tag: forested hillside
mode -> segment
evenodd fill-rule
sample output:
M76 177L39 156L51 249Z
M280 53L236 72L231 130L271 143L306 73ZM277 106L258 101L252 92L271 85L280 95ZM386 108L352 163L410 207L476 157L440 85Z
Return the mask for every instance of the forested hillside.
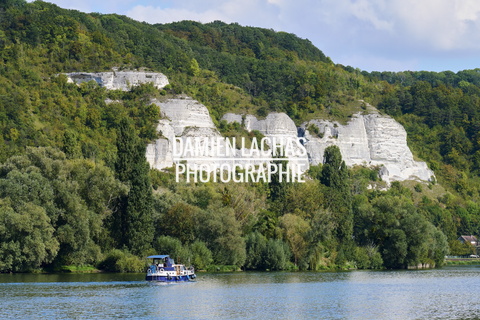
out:
M205 24L188 21L162 25L151 25L113 14L105 15L68 10L40 1L7 0L0 3L0 222L0 272L19 272L40 269L59 270L68 266L91 266L110 271L144 271L144 256L153 253L168 253L182 262L190 261L198 268L207 269L224 265L260 270L355 268L403 268L421 263L441 265L445 253L468 254L470 248L460 246L456 240L459 234L478 234L480 230L479 185L480 162L479 135L480 71L442 72L369 73L335 64L308 41L287 33L220 22ZM439 183L395 182L387 192L371 189L368 185L379 181L376 169L346 167L337 148L327 148L325 164L311 168L306 183L288 184L275 179L269 184L176 183L172 173L149 170L145 157L145 145L157 136L155 126L160 117L158 107L149 104L152 98L164 99L178 94L188 94L207 106L215 122L224 134L245 134L240 127L218 122L225 112L249 112L262 117L273 111L285 112L299 123L314 118L328 118L345 122L353 112L361 111L360 98L392 115L406 127L411 149L435 171ZM151 85L142 85L127 92L105 90L94 83L72 84L60 73L78 71L108 71L112 69L144 69L165 73L172 83L160 91Z

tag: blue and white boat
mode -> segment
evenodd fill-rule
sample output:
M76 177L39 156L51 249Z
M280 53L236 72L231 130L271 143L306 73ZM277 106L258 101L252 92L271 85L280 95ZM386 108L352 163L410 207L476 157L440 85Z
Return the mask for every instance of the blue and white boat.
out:
M175 264L174 260L167 255L153 255L146 258L148 259L152 259L152 263L147 270L146 280L149 281L171 282L190 281L195 280L196 276L193 267L186 268L183 264Z

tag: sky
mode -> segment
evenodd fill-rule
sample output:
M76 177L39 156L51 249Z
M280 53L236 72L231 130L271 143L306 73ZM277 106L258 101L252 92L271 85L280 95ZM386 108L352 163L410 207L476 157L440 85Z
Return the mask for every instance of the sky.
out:
M200 0L101 0L46 0L64 8L75 9L85 12L116 13L128 16L136 20L152 23L167 23L184 20L192 20L205 23L220 20L228 23L236 22L241 25L265 28L292 33L301 38L308 39L335 63L346 65L368 71L443 71L448 70L456 72L462 70L480 68L480 0Z

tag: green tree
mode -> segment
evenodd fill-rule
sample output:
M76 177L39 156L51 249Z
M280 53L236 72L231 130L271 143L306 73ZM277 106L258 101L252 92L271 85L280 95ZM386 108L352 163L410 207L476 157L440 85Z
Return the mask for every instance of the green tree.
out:
M394 269L405 268L406 264L405 260L408 253L408 249L407 238L403 230L399 229L390 229L386 234L386 238L383 244L383 250L382 255L385 267Z
M208 269L206 268L213 263L213 257L212 253L207 247L205 243L200 241L196 241L191 244L190 249L191 255L192 257L191 262L196 269L204 270Z
M254 232L247 235L245 240L246 246L246 255L245 268L252 270L259 269L263 269L264 265L265 253L267 245L267 238L258 232Z
M475 254L475 247L468 243L469 242L462 243L456 239L449 241L450 254L457 256L464 256L472 254Z
M289 266L290 261L291 253L286 243L278 239L269 239L266 244L265 250L263 254L263 265L266 270L286 270Z
M20 206L15 210L10 206L8 200L0 200L0 219L2 222L0 225L0 253L2 257L0 260L0 272L21 272L30 271L53 261L59 249L59 243L54 236L54 229L48 216L43 208L31 203L26 203Z
M269 184L269 197L272 202L278 207L279 213L283 213L282 203L281 199L282 200L285 195L288 186L288 182L286 182L284 177L280 175L280 167L284 169L281 170L285 171L288 166L288 160L282 160L276 159L278 160L273 161L272 165L278 168L277 172L271 176L271 180ZM276 153L280 153L279 149Z
M326 206L333 212L336 223L336 236L341 245L337 259L339 264L343 264L345 261L353 258L354 243L352 238L353 234L353 222L352 199L347 168L341 156L340 149L336 146L330 146L325 149L324 156L324 163L322 167L321 178L320 180L327 188L325 195Z
M308 243L306 240L306 237L311 227L310 226L307 221L298 216L291 214L285 214L284 216L280 217L279 222L280 231L283 237L288 244L292 253L294 257L294 261L297 266L299 261L305 254L307 249Z
M117 136L117 160L115 166L117 177L130 188L128 195L123 198L111 224L112 231L119 246L126 246L133 254L141 254L151 247L154 235L153 216L153 202L152 189L149 176L149 166L145 158L145 146L136 133L134 127L128 119L124 118L120 123Z
M195 215L198 210L198 208L183 202L178 202L171 207L163 216L161 220L161 231L164 235L168 235L176 238L180 240L184 244L193 242L195 239Z
M367 245L370 243L378 246L380 252L386 268L405 268L425 263L441 265L445 254L449 251L445 235L428 221L423 215L419 214L410 199L402 195L394 195L382 194L372 200L371 206L365 203L355 209L359 226L355 233L363 245ZM390 189L387 193L397 194L404 191L397 185L395 190Z
M64 143L62 151L66 154L67 157L71 159L78 158L82 156L81 149L76 132L72 131L66 131L64 134Z
M123 251L118 249L113 249L107 253L104 259L98 264L98 268L105 271L110 272L119 272L123 273L128 272L134 272L138 273L140 272L144 272L145 268L145 260L139 258L135 256L127 251Z
M326 148L324 152L324 157L321 175L321 183L328 187L330 187L341 192L348 193L348 171L344 161L343 162L340 150L337 146L333 145Z
M241 233L241 225L235 218L234 211L229 208L212 208L202 211L196 216L197 222L197 239L204 242L212 252L215 263L220 264L242 266L245 262L246 256L245 241Z
M44 209L54 230L54 236L60 245L52 262L56 265L67 264L73 264L78 265L88 263L95 264L100 257L102 249L106 250L110 249L111 241L108 234L104 228L104 223L111 213L113 208L112 202L126 192L125 186L114 178L112 171L102 164L89 160L80 159L70 160L65 158L65 154L53 148L28 148L24 155L9 158L0 168L0 198L10 198L13 209L17 211L28 203L33 204Z
M198 76L200 73L200 68L198 62L195 58L192 58L189 67L189 73L193 76Z
M191 256L187 246L182 245L181 241L173 237L167 236L162 236L155 239L154 244L154 249L158 252L164 254L168 254L172 258L178 263L189 264Z

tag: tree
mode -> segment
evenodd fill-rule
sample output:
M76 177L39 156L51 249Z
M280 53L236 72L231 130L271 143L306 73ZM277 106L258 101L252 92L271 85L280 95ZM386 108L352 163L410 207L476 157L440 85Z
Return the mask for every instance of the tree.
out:
M280 167L282 167L284 172L288 166L288 161L286 160L277 159L272 162L272 166L276 166L279 170L271 176L271 180L269 184L269 197L273 203L277 202L281 202L285 194L288 184L285 180L280 174ZM277 154L281 154L281 150L277 150ZM288 159L285 157L278 157L283 158ZM279 208L280 210L283 208Z
M388 193L401 195L390 195L384 194L372 200L371 205L364 203L356 209L359 227L356 231L356 235L360 239L362 245L372 244L378 247L383 259L385 267L395 269L416 266L424 263L442 265L443 258L448 251L448 247L445 235L433 225L422 215L417 211L410 199L401 194L405 189L398 185L396 190L389 190Z
M163 216L161 220L161 231L164 235L168 235L176 238L180 240L184 244L193 242L195 238L195 215L198 210L198 208L183 202L178 202L171 207Z
M475 247L468 242L463 243L456 239L449 241L450 254L457 256L465 256L476 253Z
M188 264L191 255L187 247L182 245L181 241L173 237L167 236L162 236L157 238L154 242L154 249L158 252L164 253L170 255L170 257L174 259L177 263L181 263Z
M44 210L54 231L53 235L58 242L59 246L51 263L55 265L71 264L78 265L89 263L94 264L100 259L101 251L110 249L111 241L108 233L104 228L104 223L111 213L114 200L122 194L126 194L126 188L121 182L115 179L112 170L100 163L96 163L92 160L80 159L70 160L65 158L65 154L56 149L50 148L28 148L24 155L9 158L0 168L0 198L10 198L10 206L17 212L22 212L24 207L29 204L34 205Z
M201 71L198 63L196 59L194 58L192 58L190 62L189 69L189 74L193 76L198 76L200 72Z
M341 156L340 149L336 146L330 146L325 149L324 156L324 163L322 169L320 182L329 188L325 194L325 199L327 207L331 210L337 223L336 232L336 236L341 245L339 253L337 257L337 263L341 264L353 257L354 244L352 239L353 233L353 223L352 200L351 192L349 186L348 170Z
M284 270L288 268L290 261L291 253L286 243L278 239L269 239L266 244L266 247L263 255L264 259L263 264L266 270Z
M64 136L64 140L63 151L69 159L79 158L82 156L81 149L76 132L72 131L65 131Z
M303 257L306 252L308 243L306 239L307 234L309 233L310 227L307 221L298 216L291 214L285 214L284 216L280 217L279 221L280 231L283 236L285 240L289 245L291 251L294 257L295 263L298 267L298 261Z
M229 208L212 208L202 211L196 215L197 235L197 239L204 242L212 252L215 263L220 264L242 266L245 262L246 256L245 241L241 234L241 227L239 222L235 218L234 211Z
M267 245L267 238L258 232L254 232L246 235L246 255L245 268L253 270L258 269L263 269L265 256L264 255Z
M326 186L330 187L341 192L348 193L348 171L344 161L343 162L339 147L337 146L333 145L326 148L324 152L324 157L322 170L320 182Z
M32 203L27 203L14 210L6 200L0 201L0 234L0 271L3 272L20 272L30 271L43 265L52 262L56 255L59 249L59 243L54 236L54 229L44 209Z
M117 160L115 166L117 177L130 188L128 195L122 198L111 225L112 232L115 236L118 245L127 247L133 254L141 254L151 247L154 235L153 216L153 200L152 189L149 176L149 167L145 157L145 146L136 133L134 127L128 119L124 117L119 124L117 139Z
M408 248L407 239L405 234L402 230L398 229L394 229L387 232L387 237L383 245L383 250L382 255L385 267L394 269L405 268L406 264L405 259L408 253Z
M206 270L209 265L212 264L213 260L212 253L207 247L204 242L198 241L196 241L191 244L190 249L191 255L192 257L191 262L196 269Z

